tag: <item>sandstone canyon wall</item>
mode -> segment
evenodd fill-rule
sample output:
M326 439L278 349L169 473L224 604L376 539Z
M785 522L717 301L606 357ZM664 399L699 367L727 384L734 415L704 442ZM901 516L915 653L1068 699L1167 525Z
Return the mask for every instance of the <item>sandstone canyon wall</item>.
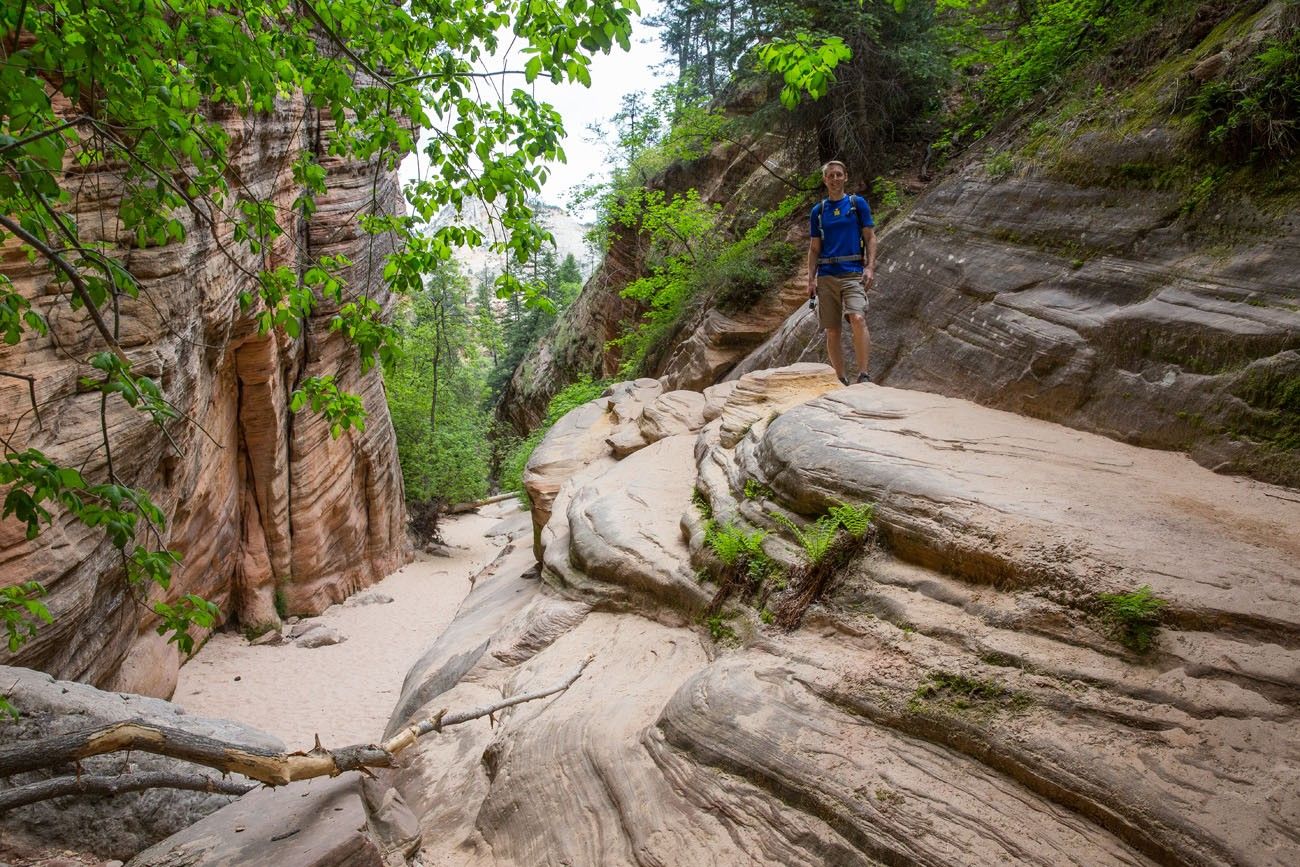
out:
M1208 13L1170 21L1147 65L1122 84L1046 105L1007 124L975 152L955 161L880 231L879 280L869 295L873 381L956 396L1150 447L1187 451L1202 465L1293 486L1300 485L1300 220L1300 170L1296 162L1239 170L1208 199L1197 198L1196 185L1215 173L1185 115L1186 94L1218 59L1243 61L1296 25L1294 6L1276 1L1235 8L1207 4ZM724 377L825 356L815 318L804 309L802 264L752 309L729 315L705 300L680 326L673 346L650 373L672 388L700 389ZM727 203L775 201L785 193L777 176L738 149L721 146L698 166L679 167L661 182ZM586 356L564 365L518 371L504 412L527 420L544 411L546 397L579 373L611 373L618 359ZM549 357L566 330L590 334L587 324L626 316L618 285L593 285L541 353ZM757 153L794 178L816 169L816 147L769 137ZM787 239L806 244L805 217L791 221Z
M166 426L175 446L141 414L110 400L107 423L115 472L125 483L147 489L168 518L165 544L184 556L167 598L195 592L219 604L224 615L253 630L276 625L281 613L314 613L389 572L406 556L402 484L379 372L361 376L355 350L327 325L334 309L318 306L295 342L276 331L259 335L254 311L241 314L238 295L254 289L258 267L305 267L305 256L346 254L355 264L346 275L350 291L387 299L377 271L387 243L359 232L354 215L376 198L380 213L401 207L396 175L372 165L346 164L321 152L330 188L310 222L294 221L259 260L233 243L230 223L212 231L189 220L185 242L124 251L125 263L143 284L139 300L120 299L120 342L137 371L155 378L184 416ZM5 583L36 579L46 587L53 621L15 654L0 654L0 661L123 691L167 697L173 688L180 655L154 631L154 617L128 594L114 550L99 531L58 516L55 525L30 542L14 519L0 523L0 573ZM12 448L33 447L97 480L106 476L97 396L78 385L87 357L103 348L83 312L70 311L62 290L41 263L32 265L11 240L2 250L2 270L50 321L49 338L27 337L15 347L0 347L0 370L34 376L40 419L31 410L24 382L0 378L0 413ZM229 117L233 179L288 214L299 191L290 168L303 149L318 149L331 121L298 100L285 101L273 116ZM367 425L333 440L322 417L288 411L290 393L303 377L327 374L364 399ZM119 192L110 173L69 173L77 222L92 240L115 241Z

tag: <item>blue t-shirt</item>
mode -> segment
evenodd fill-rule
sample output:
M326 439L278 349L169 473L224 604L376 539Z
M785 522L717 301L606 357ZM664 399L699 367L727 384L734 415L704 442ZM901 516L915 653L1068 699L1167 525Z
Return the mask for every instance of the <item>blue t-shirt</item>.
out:
M822 237L822 244L817 273L821 275L838 275L848 273L861 273L863 269L861 257L864 252L861 235L863 227L875 227L868 202L864 197L847 195L836 201L823 200L813 207L810 216L810 237ZM844 260L820 264L827 259L840 259Z

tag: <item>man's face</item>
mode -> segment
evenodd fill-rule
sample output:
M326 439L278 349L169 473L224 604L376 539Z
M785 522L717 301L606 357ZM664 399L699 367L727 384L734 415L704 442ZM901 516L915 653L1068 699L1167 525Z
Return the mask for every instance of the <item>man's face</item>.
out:
M835 164L827 167L823 174L823 178L825 185L829 188L833 188L843 186L847 179L847 174L844 168L839 165Z

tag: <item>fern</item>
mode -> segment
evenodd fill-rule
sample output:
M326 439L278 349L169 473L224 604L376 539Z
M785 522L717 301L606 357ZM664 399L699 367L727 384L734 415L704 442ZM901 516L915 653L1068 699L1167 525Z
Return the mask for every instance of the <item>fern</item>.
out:
M828 511L831 518L854 538L862 538L868 531L875 507L871 504L860 506L854 506L846 504L838 504L830 507Z
M724 564L728 566L736 565L742 558L753 560L758 558L767 559L762 549L762 542L767 533L761 530L748 534L731 522L720 525L712 523L706 528L705 541Z
M783 515L778 514L773 517L790 529L803 550L810 565L816 565L822 561L829 552L834 542L840 526L839 520L829 515L824 515L802 529Z

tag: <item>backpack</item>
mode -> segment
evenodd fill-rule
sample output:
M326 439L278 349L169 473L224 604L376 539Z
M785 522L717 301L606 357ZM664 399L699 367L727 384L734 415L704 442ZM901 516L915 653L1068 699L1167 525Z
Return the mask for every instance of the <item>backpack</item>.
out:
M865 263L865 250L862 246L861 239L861 230L865 228L861 211L857 207L856 203L861 197L855 194L849 194L849 211L854 214L859 226L858 241L859 253L852 256L830 257L822 257L818 258L818 264L831 264L851 261ZM825 198L816 207L816 214L818 233L824 243L825 239L822 218L824 210L829 205L829 199Z

